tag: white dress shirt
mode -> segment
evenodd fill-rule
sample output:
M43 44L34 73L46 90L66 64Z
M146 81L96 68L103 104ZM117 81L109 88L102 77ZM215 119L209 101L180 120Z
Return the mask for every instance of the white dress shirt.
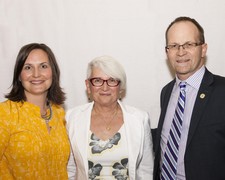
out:
M201 68L186 80L184 81L187 83L186 88L186 99L184 112L183 123L181 133L181 138L179 146L179 150L177 166L177 179L180 180L185 180L185 178L184 156L186 148L186 145L188 134L191 118L193 109L198 91L205 72L205 66L202 66ZM168 139L169 133L177 104L180 91L179 83L182 81L177 78L179 77L176 77L176 82L174 85L168 105L167 110L165 117L164 123L162 128L161 139L161 157L163 157L167 143ZM162 166L162 161L161 164Z

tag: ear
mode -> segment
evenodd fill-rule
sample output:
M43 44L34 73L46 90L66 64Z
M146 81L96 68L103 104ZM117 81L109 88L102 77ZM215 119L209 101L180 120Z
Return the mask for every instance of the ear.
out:
M91 93L90 86L90 83L88 79L85 80L85 81L87 92L90 96Z
M206 55L208 45L206 43L202 45L202 57L203 59Z

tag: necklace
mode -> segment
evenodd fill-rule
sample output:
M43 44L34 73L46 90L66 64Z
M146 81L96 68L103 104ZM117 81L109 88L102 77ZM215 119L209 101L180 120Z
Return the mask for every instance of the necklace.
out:
M112 117L110 121L108 122L106 121L106 117L101 118L101 120L103 120L105 124L105 129L108 131L112 130L111 129L111 124L116 117L118 113L118 104L115 111L112 115ZM108 116L107 118L109 118Z
M45 120L46 124L48 124L52 117L52 110L51 106L49 102L47 102L47 105L48 109L47 109L45 114L41 115L41 118Z

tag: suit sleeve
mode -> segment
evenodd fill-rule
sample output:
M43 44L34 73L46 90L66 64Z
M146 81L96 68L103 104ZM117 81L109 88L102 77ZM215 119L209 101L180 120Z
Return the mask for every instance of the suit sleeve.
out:
M142 152L140 157L139 155L139 164L137 170L137 179L140 180L149 180L153 179L153 164L154 166L153 159L154 157L153 152L153 145L151 133L150 124L150 120L148 114L146 113L144 117L143 126L144 131L143 135Z

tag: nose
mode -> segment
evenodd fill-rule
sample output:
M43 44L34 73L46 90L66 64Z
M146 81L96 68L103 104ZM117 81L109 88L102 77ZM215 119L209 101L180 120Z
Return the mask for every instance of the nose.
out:
M180 45L177 51L177 54L180 56L182 56L186 54L187 52L183 46L181 45Z
M108 88L108 86L106 81L105 80L102 86L102 87L105 92Z
M179 45L178 48L178 50L182 47L183 50L185 50L185 46L184 48L185 44L182 45Z
M38 68L34 68L33 71L33 75L34 77L38 77L40 74L39 69Z

